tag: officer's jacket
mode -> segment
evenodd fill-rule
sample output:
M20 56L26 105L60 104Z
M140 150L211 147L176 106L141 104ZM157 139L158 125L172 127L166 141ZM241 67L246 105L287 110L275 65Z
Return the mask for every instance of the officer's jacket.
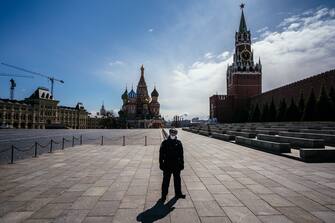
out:
M160 148L159 157L160 169L164 171L175 171L182 170L184 169L184 165L183 148L181 141L177 139L172 140L169 136L167 139L163 141Z

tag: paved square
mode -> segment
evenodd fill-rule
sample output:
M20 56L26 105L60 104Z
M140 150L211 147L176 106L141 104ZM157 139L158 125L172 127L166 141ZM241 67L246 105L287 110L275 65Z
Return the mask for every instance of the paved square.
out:
M158 163L159 143L147 146L131 144L126 146L108 145L102 146L84 145L33 158L18 161L13 165L0 165L0 222L118 222L122 223L142 221L142 222L181 223L257 222L335 222L335 163L314 164L302 162L270 154L222 141L186 132L180 130L180 138L184 145L185 169L182 173L182 187L187 196L185 200L173 200L173 184L171 180L168 203L164 206L156 202L159 198L162 176ZM148 139L160 136L160 130L151 130Z

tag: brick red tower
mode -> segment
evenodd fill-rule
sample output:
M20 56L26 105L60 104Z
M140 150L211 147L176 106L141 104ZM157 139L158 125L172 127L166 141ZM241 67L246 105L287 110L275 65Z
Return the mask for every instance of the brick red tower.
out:
M262 86L262 66L259 58L259 63L254 63L253 52L251 48L251 36L250 32L247 28L243 9L245 4L241 4L241 16L239 29L235 36L235 51L232 64L228 65L227 72L227 96L233 96L237 99L245 99L261 94Z

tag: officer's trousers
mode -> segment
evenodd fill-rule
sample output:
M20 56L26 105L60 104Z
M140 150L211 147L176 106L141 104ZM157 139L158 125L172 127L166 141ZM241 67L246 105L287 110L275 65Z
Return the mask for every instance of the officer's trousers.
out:
M167 196L168 192L169 185L171 176L173 173L174 179L175 196L176 195L180 195L182 194L181 189L181 185L180 170L168 171L164 170L166 171L163 171L163 175L162 192L162 196Z

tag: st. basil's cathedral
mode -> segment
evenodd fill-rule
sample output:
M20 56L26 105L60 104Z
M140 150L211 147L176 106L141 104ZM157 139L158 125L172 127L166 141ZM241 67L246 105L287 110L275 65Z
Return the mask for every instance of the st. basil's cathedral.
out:
M121 97L123 102L122 108L120 112L127 128L158 128L162 127L163 121L160 115L160 105L158 101L159 94L155 86L151 93L151 97L149 96L147 87L146 82L144 76L144 66L142 65L140 69L141 73L140 79L137 86L136 93L133 88L133 86L130 92L128 92L127 87Z

